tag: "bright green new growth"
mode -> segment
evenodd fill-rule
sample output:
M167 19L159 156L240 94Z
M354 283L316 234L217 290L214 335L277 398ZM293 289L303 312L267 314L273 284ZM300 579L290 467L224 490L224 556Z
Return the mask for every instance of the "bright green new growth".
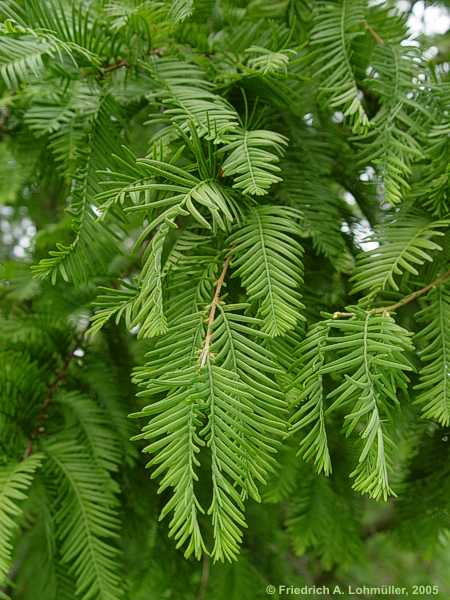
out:
M200 1L103 0L1 0L0 67L2 101L0 109L0 199L8 203L11 228L29 219L38 230L31 249L11 260L26 245L4 243L0 291L0 596L17 600L116 600L257 598L268 584L303 578L297 557L306 553L315 573L309 579L321 582L322 570L351 568L362 557L378 514L391 544L404 544L416 551L423 537L430 553L448 543L449 445L445 443L450 422L449 68L429 60L424 47L409 45L405 18L390 5L362 0Z

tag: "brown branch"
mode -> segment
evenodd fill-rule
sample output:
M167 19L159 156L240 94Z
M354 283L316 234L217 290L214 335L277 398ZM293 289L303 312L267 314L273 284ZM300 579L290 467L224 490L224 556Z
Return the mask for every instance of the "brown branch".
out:
M129 67L129 63L126 59L122 59L113 64L107 65L102 69L103 74L108 73L123 67Z
M393 304L386 306L374 308L369 310L369 314L383 314L393 312L399 308L414 301L416 299L427 293L432 289L440 285L450 279L450 269L449 269L426 286L413 292L397 302ZM354 312L343 312L337 311L333 313L332 318L335 319L350 317L354 316Z
M382 45L385 43L383 39L370 25L365 19L362 23L364 27L370 34L376 42L377 44Z
M202 569L200 587L198 596L198 600L205 600L208 586L209 576L209 558L206 554L203 556Z
M429 291L435 287L440 285L446 281L450 278L450 270L449 270L437 278L432 282L426 286L410 294L398 302L387 307L382 307L374 309L370 312L376 313L389 312L394 311L399 308L413 301L417 298L425 294Z
M72 350L67 354L61 367L57 373L54 379L48 388L40 409L36 418L36 423L34 428L29 436L27 446L24 453L24 457L30 456L33 452L33 441L42 434L45 430L43 423L48 417L47 412L48 407L51 403L56 393L65 382L67 377L69 368L75 357L74 353L84 337L85 331L77 337L75 344Z
M221 274L216 283L215 291L212 302L211 304L207 322L207 330L203 346L200 355L200 367L204 367L208 359L212 337L214 320L217 307L220 301L220 294L229 265L232 256L228 256L225 260Z

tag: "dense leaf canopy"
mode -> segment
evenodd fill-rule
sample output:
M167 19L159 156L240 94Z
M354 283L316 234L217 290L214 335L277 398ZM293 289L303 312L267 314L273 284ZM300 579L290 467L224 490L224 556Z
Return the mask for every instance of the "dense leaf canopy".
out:
M390 582L424 584L427 561L433 561L439 597L449 598L450 396L450 217L449 188L450 124L448 35L412 40L405 13L392 1L347 0L1 0L0 5L0 259L0 598L23 600L263 599L267 584L318 583L382 583L383 568Z

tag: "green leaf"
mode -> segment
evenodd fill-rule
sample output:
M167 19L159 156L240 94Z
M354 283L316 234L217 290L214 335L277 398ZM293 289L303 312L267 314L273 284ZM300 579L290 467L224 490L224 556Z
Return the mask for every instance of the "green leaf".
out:
M247 306L233 305L219 305L213 327L213 341L211 349L211 360L236 376L247 387L247 393L242 396L242 402L249 405L243 410L251 410L251 426L247 427L243 422L242 443L246 449L242 473L244 484L243 491L260 502L258 484L267 484L267 477L276 467L275 455L280 448L280 440L284 437L286 430L285 420L286 404L284 395L274 378L282 371L276 364L274 355L262 344L266 336L258 330L262 322L239 312Z
M140 281L139 292L134 300L132 309L133 313L133 317L132 326L139 326L138 337L151 337L163 334L167 332L167 321L164 313L163 300L163 287L162 254L165 241L170 227L165 222L157 230L151 242L146 249L144 255L144 265L140 275Z
M73 422L80 426L82 432L81 439L84 447L88 450L95 460L99 468L103 469L108 472L117 471L121 458L120 449L115 438L115 433L110 428L107 415L105 415L101 407L92 399L76 391L69 392L61 392L55 400L59 404L64 407L68 419L67 426L69 429Z
M104 271L106 263L118 252L115 235L111 229L98 223L96 218L94 200L98 190L98 181L97 170L101 168L115 147L117 139L117 130L112 124L111 118L117 111L117 105L110 97L104 96L98 106L98 110L92 118L87 141L87 149L79 149L80 165L76 178L69 211L72 216L72 228L75 235L74 240L69 245L57 244L57 249L50 252L50 258L45 258L32 268L35 275L41 279L50 278L54 284L60 276L66 281L72 280L77 283L86 282L91 275Z
M281 171L277 164L287 142L285 137L275 132L264 130L239 130L228 135L229 142L220 152L229 153L222 166L224 176L234 176L234 187L245 194L256 195L265 195L273 184L283 180L276 174Z
M200 313L180 318L169 330L166 336L157 341L155 349L147 354L147 365L135 370L135 380L143 389L138 395L148 398L162 391L168 392L165 397L144 407L141 412L132 416L151 417L149 422L138 437L150 441L143 451L153 455L147 466L153 468L152 477L162 476L159 493L169 488L172 492L170 498L163 508L160 519L172 513L169 528L169 536L174 537L177 547L185 546L185 556L193 555L199 559L205 547L199 524L198 513L205 512L197 498L195 488L198 477L197 473L199 466L198 454L204 442L199 435L202 422L203 403L195 370L191 366L197 360L203 332L203 325Z
M447 286L442 285L427 293L425 307L418 313L417 318L424 326L416 335L417 344L420 349L419 354L423 366L420 371L420 381L414 388L419 391L416 402L421 405L424 417L436 420L444 427L450 425L450 292Z
M145 227L136 244L139 245L154 228L165 221L170 224L179 216L190 214L200 227L214 230L219 229L227 231L231 222L238 216L239 212L234 200L226 189L213 180L204 180L173 164L146 158L137 160L137 164L151 177L155 178L145 183L141 183L135 188L128 187L124 192L141 191L145 190L161 192L161 196L152 200L127 208L125 212L141 212L153 207L168 207L157 216ZM208 211L211 223L203 214L204 209ZM156 178L162 178L165 183L159 182Z
M243 500L236 487L246 488L245 473L247 446L243 441L245 429L251 427L252 419L249 403L250 395L248 389L234 373L214 365L209 360L203 371L205 386L205 397L208 403L208 423L204 430L211 456L212 500L208 512L212 517L214 536L213 558L220 561L237 559L243 535L242 530L246 525L243 510Z
M306 338L299 346L298 352L301 357L302 366L292 385L298 390L298 397L295 403L300 405L291 418L292 432L308 430L300 441L299 452L305 461L313 460L318 473L330 474L332 469L328 446L327 434L325 421L326 401L322 371L325 361L325 351L328 335L328 327L326 323L319 323L310 329Z
M228 133L237 127L239 116L235 109L221 96L214 93L212 84L206 79L205 74L199 67L188 62L176 61L170 58L165 58L154 61L151 72L157 79L159 84L156 88L154 93L161 98L166 106L162 120L178 124L186 134L193 125L197 134L200 138L204 137L217 143L225 141Z
M44 58L48 56L51 57L55 55L57 51L54 45L49 41L35 37L14 38L10 37L2 36L0 43L0 74L7 86L14 89L19 87L21 82L30 79L38 79L41 75L44 68Z
M320 83L320 91L323 96L328 99L330 107L335 110L341 110L349 119L355 132L363 132L367 129L369 122L362 100L361 95L355 75L355 69L352 62L353 56L353 44L356 39L365 34L362 24L366 5L365 0L338 0L337 2L321 1L314 3L314 19L310 39L312 51L310 56L311 64L311 73Z
M236 559L242 539L242 530L245 526L244 501L249 495L259 501L258 484L264 484L268 475L275 467L274 457L285 430L283 418L285 409L284 397L272 379L277 370L270 352L255 341L262 336L255 327L259 320L239 314L240 306L219 307L211 332L205 332L200 314L180 318L147 356L147 366L136 370L135 380L145 389L139 395L146 397L165 392L165 397L145 407L137 416L152 417L139 436L151 442L143 451L155 454L148 465L154 468L152 477L163 475L159 489L160 493L170 486L173 492L160 517L172 512L169 535L174 536L178 547L186 544L185 554L200 557L204 545L197 514L203 510L197 498L195 489L198 478L200 448L206 446L201 454L208 452L211 469L212 499L208 512L212 519L214 538L212 556L219 561ZM212 347L203 360L205 335L212 335Z
M172 4L170 14L172 19L176 22L181 22L183 21L192 15L194 8L194 0L172 0Z
M40 467L43 455L35 454L18 463L6 463L0 467L0 583L4 582L8 576L9 570L11 565L13 548L13 538L19 525L22 514L21 502L27 498L29 489L32 484L36 470Z
M348 436L355 431L359 434L362 446L357 466L351 474L355 479L353 487L357 491L368 494L372 498L386 500L389 495L395 495L390 486L389 476L392 466L394 447L389 431L389 413L398 403L398 390L406 390L408 381L404 371L414 370L404 354L412 349L409 332L397 325L390 316L358 312L348 321L332 320L328 321L328 326L337 331L337 335L328 337L325 353L334 358L320 369L321 374L331 373L343 375L345 379L328 396L330 400L334 400L327 413L343 407L352 409L345 417L345 429Z
M287 69L291 55L295 55L295 51L288 49L276 51L276 52L266 48L253 45L245 50L246 53L256 55L249 58L247 63L248 67L263 75L266 75L274 73L283 73L287 76Z
M333 480L316 474L301 463L298 469L297 484L292 493L293 500L289 507L286 523L295 554L300 556L307 555L312 551L318 554L325 569L329 570L335 565L353 565L362 551L362 546L358 529L359 524L355 514L355 508L351 498L344 496L343 490L333 488Z
M230 237L229 242L235 256L231 265L238 268L233 275L240 277L251 302L258 306L258 315L263 321L262 330L273 337L282 334L291 329L302 319L300 312L303 306L300 300L301 296L298 290L302 283L302 262L303 250L298 240L300 232L297 220L299 215L295 210L287 207L266 205L253 209L242 227Z
M112 493L110 483L103 470L98 468L93 460L77 442L67 439L66 435L64 440L53 440L46 443L44 449L49 459L48 466L49 472L54 479L57 490L57 511L55 516L57 525L57 535L60 542L63 561L76 580L77 586L77 595L83 600L89 600L94 597L103 600L120 600L123 596L123 582L120 563L120 554L114 543L119 534L120 524L117 509L117 500Z
M106 324L109 320L114 318L114 321L117 325L123 317L127 328L132 329L132 311L137 294L137 290L130 285L126 286L120 289L102 287L98 287L99 294L95 300L94 304L96 311L91 319L91 324L87 333L94 335L100 331Z
M426 215L416 211L405 211L401 215L397 215L385 224L377 228L376 234L369 239L376 241L380 246L368 251L359 253L354 274L352 278L353 286L352 293L378 291L390 288L399 291L397 280L398 276L406 272L415 275L419 274L418 267L422 266L426 261L432 262L434 253L443 249L433 238L445 235L441 230L449 225L450 221L446 220L433 221Z
M362 150L360 161L362 166L366 166L370 161L379 167L383 185L384 197L389 204L398 204L406 195L410 189L409 180L412 173L412 164L423 159L420 138L427 126L422 123L424 116L418 108L416 97L418 93L415 82L419 79L417 49L398 45L377 45L372 58L373 79L367 83L380 99L380 108L372 120L369 134L361 140Z

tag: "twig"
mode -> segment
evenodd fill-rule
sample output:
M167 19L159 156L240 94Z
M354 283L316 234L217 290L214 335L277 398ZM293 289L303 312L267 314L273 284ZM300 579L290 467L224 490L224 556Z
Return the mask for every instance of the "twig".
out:
M217 281L214 296L210 308L207 324L207 330L203 346L200 355L200 367L204 367L208 359L210 347L212 339L213 327L216 310L220 300L220 294L229 265L232 256L228 256L225 260L221 274Z
M129 63L127 59L122 59L113 64L107 65L102 69L102 74L108 73L123 67L129 67Z
M209 558L206 554L203 556L202 569L201 578L199 592L198 596L198 600L205 600L208 586L209 576Z
M396 303L386 306L374 308L368 311L369 314L382 314L392 312L405 305L410 303L428 292L432 289L440 285L449 279L450 279L450 269L449 269L426 286L408 295ZM332 316L333 319L345 318L354 316L354 312L344 312L336 311Z
M27 446L24 453L24 457L30 456L33 452L33 441L45 431L43 423L47 418L47 408L51 403L57 391L66 380L69 368L76 355L74 353L84 337L85 331L77 337L74 347L66 357L54 380L49 386L36 419L36 424L29 437L28 440Z
M333 313L332 318L335 319L344 318L348 318L354 316L354 313L352 312L343 312L337 311Z
M413 301L417 298L425 294L433 288L440 285L450 278L450 270L449 270L437 278L432 282L426 286L410 294L398 302L387 307L383 307L377 308L372 310L373 313L380 313L385 311L390 312L395 310L400 307Z
M365 19L362 23L364 27L370 34L376 42L377 44L382 45L385 43L383 39L370 25Z

